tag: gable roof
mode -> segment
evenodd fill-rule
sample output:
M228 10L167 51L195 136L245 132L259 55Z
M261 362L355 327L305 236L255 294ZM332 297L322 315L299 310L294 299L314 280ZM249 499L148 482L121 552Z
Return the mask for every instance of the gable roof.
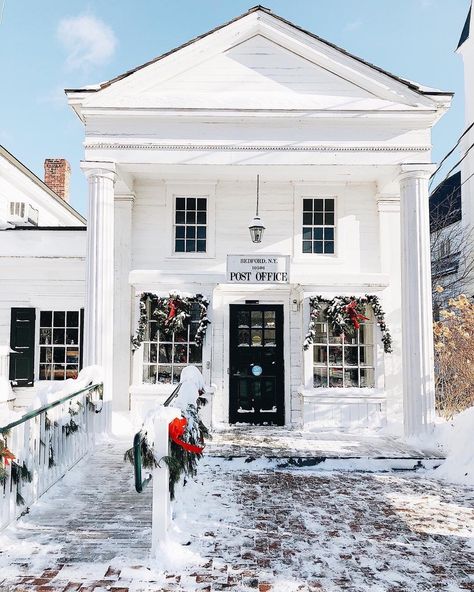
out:
M472 9L472 4L471 6L468 13L467 18L462 31L460 39L457 48L458 50L470 36L470 28Z
M461 182L461 172L458 172L442 181L431 194L429 202L430 218L430 228L431 232L438 231L462 219Z
M4 147L5 146L0 145L0 155L28 178L46 194L58 205L66 210L68 214L69 214L81 224L86 225L86 219L66 201L59 196L35 174Z
M65 89L65 93L81 93L88 92L92 93L97 92L109 87L115 83L126 78L150 65L155 63L207 37L244 18L248 15L259 11L269 15L273 18L307 35L331 48L388 77L404 85L412 91L424 96L442 95L443 96L452 96L454 93L426 87L409 80L397 76L355 55L307 30L272 12L269 8L259 5L257 5L246 12L223 24L205 33L194 38L189 41L126 72L109 80L96 85L92 85L77 89Z

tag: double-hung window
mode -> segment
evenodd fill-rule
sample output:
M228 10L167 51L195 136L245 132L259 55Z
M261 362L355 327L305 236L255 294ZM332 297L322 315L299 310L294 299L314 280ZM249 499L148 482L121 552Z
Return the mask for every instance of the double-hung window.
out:
M368 312L369 320L361 322L360 327L350 335L337 335L332 331L329 322L317 322L315 328L315 336L313 344L313 387L318 388L322 387L357 388L371 388L375 387L374 336L375 327L372 314Z
M161 334L150 310L148 312L148 319L145 335L144 346L143 383L162 384L178 383L182 369L189 365L195 365L202 373L202 345L196 344L195 337L200 321L200 305L194 302L191 306L191 317L188 326L182 330L167 334Z
M39 341L40 360L39 365L39 380L64 380L70 378L77 378L80 368L81 323L79 311L40 311Z
M335 198L303 198L302 228L302 253L331 254L335 253Z
M174 249L176 253L206 253L207 249L207 197L175 197Z

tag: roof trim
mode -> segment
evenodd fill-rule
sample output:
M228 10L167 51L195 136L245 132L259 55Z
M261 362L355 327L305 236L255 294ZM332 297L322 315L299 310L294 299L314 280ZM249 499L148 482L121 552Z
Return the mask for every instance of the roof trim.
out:
M471 6L468 13L466 21L463 28L459 42L457 48L458 49L467 41L470 35L470 28L472 9L472 4Z
M9 162L19 169L32 181L43 190L58 204L64 208L78 220L83 224L86 225L86 219L66 201L60 197L34 173L20 161L2 145L0 145L0 154L4 156Z
M311 32L274 13L268 8L261 5L256 5L244 13L214 28L209 31L194 38L181 45L162 54L116 77L97 85L76 89L65 89L66 94L71 93L91 93L100 91L146 67L161 60L226 27L234 23L250 14L261 11L328 46L357 61L362 64L371 68L406 86L411 90L423 96L453 96L454 92L445 92L438 90L427 91L423 89L420 85L395 75L386 70L371 63L326 40Z

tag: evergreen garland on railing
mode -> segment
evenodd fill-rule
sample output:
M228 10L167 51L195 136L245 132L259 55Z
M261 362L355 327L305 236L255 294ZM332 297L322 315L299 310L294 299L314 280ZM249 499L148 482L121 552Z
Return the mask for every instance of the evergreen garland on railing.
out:
M367 305L371 306L377 323L380 328L382 335L382 341L385 353L392 353L392 338L385 321L385 314L377 296L367 294L363 297L345 296L338 296L331 299L326 299L321 296L310 297L310 320L307 333L304 342L303 347L306 351L312 343L314 343L316 332L316 323L319 322L322 313L336 335L340 335L344 334L351 335L355 332L355 328L348 309L353 306L355 313L362 317L366 310ZM327 305L324 311L322 309Z
M196 332L195 341L198 346L202 344L210 321L207 315L207 311L209 304L209 300L201 294L197 294L194 296L182 296L177 293L173 292L166 297L160 297L155 294L149 292L145 292L140 296L138 325L135 335L131 338L132 350L138 349L145 338L148 321L148 304L150 307L151 313L151 319L157 321L158 329L162 335L170 336L174 332L179 331L187 327L191 319L191 306L195 303L199 305L200 313L199 324Z

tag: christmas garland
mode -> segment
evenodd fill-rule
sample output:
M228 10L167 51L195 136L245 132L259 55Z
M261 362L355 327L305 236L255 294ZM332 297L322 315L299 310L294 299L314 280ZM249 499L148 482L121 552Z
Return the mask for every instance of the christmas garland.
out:
M169 455L157 460L153 446L149 441L145 432L141 441L141 450L142 464L145 469L151 470L159 465L159 462L164 461L169 468L169 491L171 500L175 499L176 486L183 476L185 486L187 478L197 476L197 463L201 458L205 440L210 438L209 430L200 419L198 409L195 405L188 405L187 410L183 414L183 418L177 418L169 424ZM133 447L125 451L124 460L134 464L134 452Z
M327 321L336 335L352 335L359 327L359 320L366 320L365 314L367 306L371 306L377 323L380 328L382 335L382 341L385 353L392 353L392 338L388 328L385 322L385 314L381 306L379 298L374 295L367 294L363 297L345 296L337 296L331 300L318 296L310 298L310 319L308 331L305 337L303 348L307 350L312 343L314 343L316 332L316 324L319 320L324 308L324 316Z
M209 300L201 294L196 294L195 296L185 297L173 292L167 297L159 297L155 294L146 292L141 294L140 303L140 311L138 325L136 333L131 339L132 346L132 350L138 349L144 340L148 321L148 305L150 305L151 313L151 319L156 320L158 325L158 329L162 335L171 336L174 332L183 330L188 327L191 317L191 308L193 304L199 305L200 314L199 323L194 340L198 346L202 344L210 321L207 315L207 311L209 304Z

